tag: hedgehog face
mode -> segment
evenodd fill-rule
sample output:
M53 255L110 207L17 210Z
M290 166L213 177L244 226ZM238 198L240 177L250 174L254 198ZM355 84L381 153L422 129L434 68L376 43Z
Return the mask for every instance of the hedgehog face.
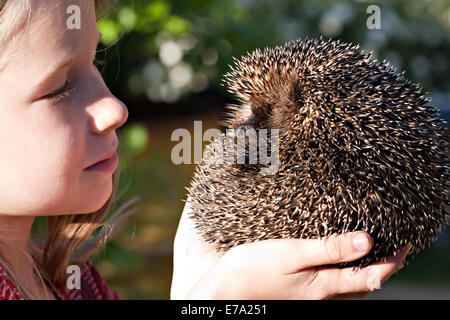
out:
M348 265L363 266L384 258L405 245L410 245L415 253L435 239L435 234L445 223L447 216L449 170L448 163L448 137L445 131L445 121L436 118L437 111L422 94L419 86L411 83L386 64L372 59L371 55L358 51L358 47L338 42L317 40L306 40L292 42L273 49L257 50L238 61L226 77L230 91L240 100L242 106L230 106L228 118L223 123L229 128L249 127L257 129L280 129L278 173L271 176L260 175L260 165L218 165L208 157L198 166L189 191L193 209L192 218L205 240L218 246L219 253L237 245L253 241L275 238L317 238L336 233L360 230L367 231L375 241L370 255Z

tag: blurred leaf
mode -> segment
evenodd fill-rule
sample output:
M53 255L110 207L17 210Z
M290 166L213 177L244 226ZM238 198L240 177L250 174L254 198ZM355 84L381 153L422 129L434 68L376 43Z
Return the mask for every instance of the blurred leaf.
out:
M136 24L136 20L137 20L135 12L130 8L129 7L125 7L120 9L118 16L120 24L123 27L127 30L130 30L134 28Z
M118 39L119 35L119 27L115 21L106 18L104 19L103 19L98 22L98 26L99 30L102 35L102 43L108 45L113 43Z
M125 128L123 132L122 137L123 142L132 155L140 154L146 147L149 141L149 134L147 128L143 124L139 123L134 123L129 125Z
M164 29L174 35L178 35L186 33L189 29L189 25L188 22L180 17L171 15L165 24Z
M146 17L151 20L162 20L166 18L169 14L170 10L170 8L167 2L163 1L152 1L147 7L145 11L146 13Z

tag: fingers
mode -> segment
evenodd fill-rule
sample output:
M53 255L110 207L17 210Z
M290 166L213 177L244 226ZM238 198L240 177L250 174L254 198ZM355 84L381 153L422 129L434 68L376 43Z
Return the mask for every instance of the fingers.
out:
M404 247L393 255L387 257L385 262L381 261L373 264L365 268L372 268L374 273L378 273L380 280L380 285L386 281L390 276L398 270L402 268L404 259L405 259L410 249L409 247Z
M234 258L245 258L249 252L252 253L252 260L268 256L273 257L272 262L279 265L280 272L289 273L296 272L303 268L353 261L366 255L372 247L373 243L368 233L361 231L330 235L321 239L285 239L267 240L245 245L238 246L232 250ZM188 198L181 221L187 216L190 210ZM250 246L252 247L250 251L246 250ZM278 263L284 261L282 264Z
M314 282L310 286L318 286L321 290L318 299L326 299L338 296L344 296L350 294L365 292L370 292L381 287L382 272L369 266L364 268L355 270L351 267L342 269L336 268L326 268L318 270Z
M349 296L348 294L363 293L362 296L376 289L380 289L382 284L395 272L400 268L408 252L408 248L403 248L400 252L387 258L385 262L378 262L364 268L353 270L352 267L342 269L336 268L328 268L318 269L313 284L323 288L323 296L320 298L326 298L335 297L341 295L342 297ZM358 296L352 295L356 298Z
M297 240L296 250L292 251L295 261L292 261L291 268L297 266L297 269L317 266L352 261L360 258L364 256L369 252L373 245L370 236L365 232L359 231L342 234L336 234L320 239L307 240L303 239Z
M361 231L338 235L332 235L322 239L279 239L267 240L241 245L230 250L226 255L230 257L228 261L240 261L247 260L255 262L260 261L266 266L285 274L295 273L306 268L355 260L367 254L373 245L369 235ZM271 257L270 261L266 257Z

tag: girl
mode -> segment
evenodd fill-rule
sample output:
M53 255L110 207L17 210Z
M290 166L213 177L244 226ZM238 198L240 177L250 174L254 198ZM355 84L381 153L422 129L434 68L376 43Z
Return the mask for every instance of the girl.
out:
M0 165L0 299L113 299L119 296L107 287L88 258L103 244L119 220L121 208L114 214L96 237L90 237L105 217L112 203L118 184L117 129L127 121L128 111L124 104L111 94L93 63L100 36L96 23L95 7L99 3L92 1L0 0L0 7L0 148L2 152ZM36 216L48 216L48 233L45 246L37 247L30 242L31 227ZM80 9L80 29L67 29L67 8L75 3ZM81 288L66 285L68 265L78 266Z

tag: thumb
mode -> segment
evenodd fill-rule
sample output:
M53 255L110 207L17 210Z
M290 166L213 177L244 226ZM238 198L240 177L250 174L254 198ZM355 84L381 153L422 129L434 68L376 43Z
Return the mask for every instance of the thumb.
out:
M368 233L361 231L339 234L335 234L319 239L289 239L279 240L277 253L279 259L275 261L285 261L284 266L285 270L297 270L312 267L351 261L359 259L369 253L373 245L371 237Z
M346 262L357 260L369 253L373 245L372 240L369 234L363 231L358 231L341 234L334 234L321 239L313 240L303 243L306 247L304 251L303 260L303 265L309 267Z
M267 268L281 268L283 272L296 272L301 269L356 260L364 256L370 252L373 244L369 234L361 231L341 234L335 234L319 239L274 239L255 242L238 246L230 250L225 256L232 256L234 261L238 261L247 260L253 263L259 262Z

